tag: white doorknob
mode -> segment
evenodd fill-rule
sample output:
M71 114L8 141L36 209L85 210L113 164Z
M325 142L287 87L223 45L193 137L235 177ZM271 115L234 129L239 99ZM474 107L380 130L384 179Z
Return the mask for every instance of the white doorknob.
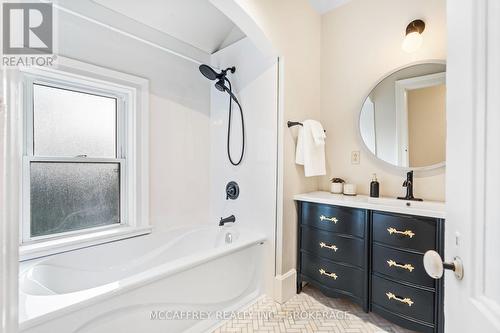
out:
M457 279L462 280L464 272L463 268L462 261L459 257L455 257L451 263L447 263L442 260L441 256L437 252L433 250L428 250L424 255L423 261L425 270L430 277L434 279L440 279L443 275L444 269L448 269L453 271Z

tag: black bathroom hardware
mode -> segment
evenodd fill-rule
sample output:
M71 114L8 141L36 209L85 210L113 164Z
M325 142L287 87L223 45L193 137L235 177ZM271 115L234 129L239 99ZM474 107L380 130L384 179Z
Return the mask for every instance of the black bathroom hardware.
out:
M299 122L288 121L287 124L287 125L289 128L295 126L303 126L303 124Z
M419 201L423 201L423 199L417 198L414 197L413 192L413 171L409 171L407 174L407 177L402 186L407 188L406 189L406 196L404 197L399 197L396 199L404 200Z
M236 96L234 94L232 90L232 86L230 80L226 77L228 72L234 74L237 69L233 66L225 69L218 73L211 67L205 64L199 66L200 71L208 80L216 81L215 88L222 92L228 93L229 97L228 127L227 130L227 155L230 162L234 167L240 165L243 159L245 151L245 130L244 117L242 107ZM241 153L239 159L236 161L234 161L231 155L230 148L230 138L232 119L232 110L233 100L237 105L240 112L241 121L242 137Z
M239 188L238 184L234 181L230 181L226 186L226 200L230 200L228 199L234 200L238 198L239 194Z
M295 126L303 126L303 123L299 122L289 121L287 123L287 127L290 127L288 128ZM326 133L326 130L323 131Z
M229 217L223 218L220 219L219 226L223 226L227 223L233 223L237 220L236 219L234 215L230 215Z

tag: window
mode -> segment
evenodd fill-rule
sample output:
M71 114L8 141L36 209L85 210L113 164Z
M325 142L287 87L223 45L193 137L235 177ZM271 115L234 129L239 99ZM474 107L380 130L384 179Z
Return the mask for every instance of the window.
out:
M55 70L25 69L22 76L23 90L24 147L23 170L23 198L22 203L23 217L20 242L24 246L65 239L82 243L83 236L88 240L90 235L113 231L116 239L116 229L125 234L148 226L147 215L147 163L140 157L146 157L147 143L147 118L139 114L138 108L147 106L144 100L147 92L147 81L120 73L120 82L129 79L144 90L139 96L136 87L109 82ZM99 69L99 75L106 73L117 74L107 69Z
M123 118L127 102L126 97L112 90L97 89L65 81L47 81L35 78L27 82L27 94L31 100L26 104L27 118L31 120L27 127L27 161L29 172L29 224L24 225L24 241L36 240L41 237L47 238L73 231L124 224L124 207L121 194L126 187L126 177L119 177L127 163L124 153L123 140L118 140L125 135Z
M85 155L92 157L116 158L117 111L117 102L119 97L110 97L38 84L33 84L33 143L35 156L70 157Z

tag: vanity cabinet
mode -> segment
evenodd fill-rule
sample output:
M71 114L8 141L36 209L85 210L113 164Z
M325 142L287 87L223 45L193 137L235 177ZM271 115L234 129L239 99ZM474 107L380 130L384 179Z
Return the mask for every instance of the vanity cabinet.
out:
M300 293L304 281L310 283L321 290L325 295L332 297L346 297L359 304L367 312L372 311L389 320L403 327L420 332L443 332L443 280L434 280L427 275L423 266L423 255L428 250L435 250L443 256L444 219L437 217L427 217L356 207L305 201L297 200L299 222L298 229L297 292Z
M362 306L364 310L368 313L368 274L369 250L368 235L369 231L368 214L367 210L345 207L335 206L306 202L299 202L298 269L297 288L300 293L303 281L307 281L321 290L325 295L333 297L346 297Z
M435 250L443 256L444 219L385 212L370 211L371 246L370 277L370 310L403 327L421 332L443 332L443 279L435 280L429 277L425 271L423 264L423 255L428 250Z

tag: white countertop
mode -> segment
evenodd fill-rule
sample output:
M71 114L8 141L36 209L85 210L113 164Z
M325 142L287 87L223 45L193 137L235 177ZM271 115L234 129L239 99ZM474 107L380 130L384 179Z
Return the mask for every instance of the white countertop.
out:
M327 192L319 191L295 195L293 200L325 204L372 210L389 212L438 218L445 218L445 202L425 201L421 202L415 201L409 201L383 197L379 198L372 198L366 195L348 196L340 194L334 194Z

